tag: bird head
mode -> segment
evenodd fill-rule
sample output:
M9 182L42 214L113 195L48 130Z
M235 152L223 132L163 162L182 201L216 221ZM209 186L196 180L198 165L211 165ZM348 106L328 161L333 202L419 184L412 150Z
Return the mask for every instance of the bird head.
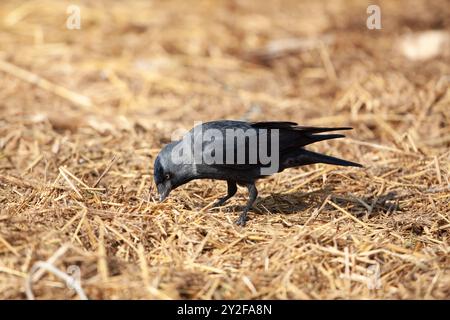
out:
M175 143L170 144L165 146L160 152L156 158L154 164L154 181L156 185L159 195L161 201L163 201L169 194L172 190L186 183L192 179L192 172L183 164L178 164L174 162L171 156L172 150Z
M169 170L164 168L161 162L161 158L158 154L158 156L155 161L154 166L154 180L157 187L158 193L159 193L160 201L163 201L169 194L172 189L172 183L171 181L173 177L172 176L173 173Z

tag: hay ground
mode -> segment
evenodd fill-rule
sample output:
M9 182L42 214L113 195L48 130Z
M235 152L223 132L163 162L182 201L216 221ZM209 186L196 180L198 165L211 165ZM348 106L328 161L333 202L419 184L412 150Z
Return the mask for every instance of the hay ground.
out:
M397 47L404 35L429 30L450 31L450 9L446 0L378 1L382 9L382 30L366 29L367 3L363 1L110 1L2 1L0 10L0 299L27 299L25 285L33 265L42 260L71 275L74 266L79 267L82 289L90 299L186 298L191 299L448 299L450 295L450 150L450 53L446 48L427 60L409 61ZM311 148L364 164L364 169L316 165L289 170L258 183L259 199L244 229L233 224L245 203L246 191L242 189L224 208L212 210L208 207L227 190L224 182L195 181L175 191L165 203L157 203L151 168L156 154L177 129L190 129L195 121L221 119L288 120L307 125L355 127L345 140L319 143ZM32 291L37 299L79 299L78 295L54 274L42 271L33 277ZM66 30L67 5L75 3L81 6L81 30Z

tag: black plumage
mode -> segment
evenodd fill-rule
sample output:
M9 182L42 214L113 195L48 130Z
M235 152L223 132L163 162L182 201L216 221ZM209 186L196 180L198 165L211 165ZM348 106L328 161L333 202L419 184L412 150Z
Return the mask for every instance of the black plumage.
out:
M317 163L323 163L335 165L361 167L360 164L306 150L304 146L320 141L344 137L342 134L320 134L331 131L349 130L349 127L309 127L299 126L293 122L250 122L226 120L203 123L195 127L185 135L184 139L170 143L161 150L154 163L154 179L162 202L172 190L194 179L211 179L226 180L228 185L227 195L217 201L214 205L219 206L223 204L237 192L237 184L248 187L249 199L245 208L237 221L238 225L244 225L247 218L247 214L257 197L255 182L259 179L276 172L280 172L288 168ZM266 172L275 161L269 164L258 156L265 151L272 159L277 159L277 165L274 171ZM216 160L212 163L206 163L206 154ZM204 138L205 132L212 133L214 137ZM227 136L231 132L237 136ZM177 150L184 147L182 153ZM182 154L181 159L175 156ZM251 159L256 154L258 158Z

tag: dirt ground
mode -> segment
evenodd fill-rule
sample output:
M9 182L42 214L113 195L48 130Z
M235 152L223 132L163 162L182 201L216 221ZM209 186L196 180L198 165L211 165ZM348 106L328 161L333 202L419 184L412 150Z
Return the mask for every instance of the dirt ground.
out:
M91 299L450 299L450 7L447 0L377 1L381 12L381 29L367 29L367 1L21 1L0 1L0 299L78 299L84 295ZM288 120L304 125L354 127L343 140L317 143L311 149L362 163L364 168L347 168L325 165L313 165L284 171L258 183L259 197L245 229L234 224L244 205L247 193L243 188L224 208L210 209L211 204L226 192L226 183L206 180L194 181L174 191L166 201L159 204L152 176L154 156L178 129L190 129L195 122L215 119ZM80 29L70 29L76 21L77 7L80 14ZM68 281L68 274L80 280L80 288Z

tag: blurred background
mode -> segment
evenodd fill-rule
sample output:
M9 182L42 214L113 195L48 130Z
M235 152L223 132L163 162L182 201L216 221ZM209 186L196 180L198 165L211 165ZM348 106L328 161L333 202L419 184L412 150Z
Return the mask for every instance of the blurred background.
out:
M146 127L156 122L186 123L190 126L194 120L229 118L294 120L303 123L329 125L337 122L351 124L357 115L388 114L383 121L403 121L402 131L416 124L412 114L427 98L412 99L412 94L436 85L443 76L440 85L448 85L450 9L448 1L378 1L381 14L381 30L367 28L369 2L363 1L267 1L263 4L257 1L131 1L126 4L120 1L5 1L0 6L1 30L0 36L2 67L2 108L6 116L20 111L31 114L41 111L56 124L72 117L91 114L123 115L130 123L137 122ZM422 123L413 134L428 135L438 122ZM36 90L33 84L35 75L54 84ZM81 29L68 29L78 12ZM31 72L22 77L5 62ZM89 120L68 121L70 126ZM55 85L68 89L61 93ZM351 109L351 117L345 113Z

